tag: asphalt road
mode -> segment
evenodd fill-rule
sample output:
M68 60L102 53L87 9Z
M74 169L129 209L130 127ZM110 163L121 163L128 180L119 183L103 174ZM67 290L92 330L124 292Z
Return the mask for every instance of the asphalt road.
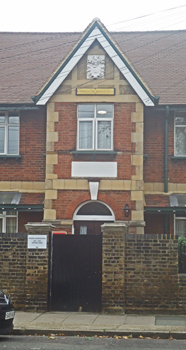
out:
M172 349L181 350L186 349L186 340L172 340L150 339L122 339L91 337L81 337L73 336L75 337L53 336L0 336L0 350L4 349L7 350L112 350L138 350L140 349L149 350L162 349L160 350Z

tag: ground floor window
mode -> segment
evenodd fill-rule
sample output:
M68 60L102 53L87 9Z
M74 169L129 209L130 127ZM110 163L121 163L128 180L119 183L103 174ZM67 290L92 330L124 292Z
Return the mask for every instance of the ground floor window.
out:
M183 237L186 238L186 217L183 216L183 214L176 214L175 219L175 234L179 236L179 237Z
M8 212L2 211L4 212L0 212L0 233L16 233L18 230L18 216L16 211L6 211Z

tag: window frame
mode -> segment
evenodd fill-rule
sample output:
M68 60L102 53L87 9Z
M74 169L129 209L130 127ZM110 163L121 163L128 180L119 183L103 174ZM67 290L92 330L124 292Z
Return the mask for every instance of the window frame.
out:
M113 141L114 136L113 132L114 128L114 104L112 103L78 103L77 106L77 142L76 147L78 151L93 151L97 152L102 151L109 152L113 151L114 139ZM108 148L98 148L98 125L100 121L109 121L111 124L111 146L108 150ZM80 126L79 127L81 121L87 121L92 122L93 127L92 128L92 148L80 148L79 146L80 140L79 136ZM94 117L92 118L79 118L78 113L78 107L81 105L90 105L94 106ZM113 109L112 114L112 118L102 118L97 117L97 115L96 111L97 105L108 105L112 106Z
M179 112L178 112L174 114L174 156L177 157L186 157L186 151L185 154L177 154L176 151L176 142L177 138L176 137L176 128L186 128L186 124L182 125L176 125L176 117L180 116L179 115L179 114L183 114L184 113L185 115L185 119L186 117L186 112Z
M0 111L0 117L3 113L6 121L4 123L0 123L0 128L4 128L5 132L4 133L4 152L2 153L0 153L0 155L15 156L19 155L20 137L20 114L16 112L15 111L15 116L19 118L19 120L18 124L10 123L9 122L9 117L13 116L13 112L7 112L2 111L1 113ZM9 131L9 127L14 126L16 125L18 129L18 143L17 145L18 153L8 153L8 145L9 137L8 135Z
M16 217L16 231L15 233L19 232L18 231L18 213L19 212L15 211L15 214L7 214L10 212L4 211L2 212L0 212L0 221L2 218L2 233L8 233L10 232L6 232L7 218L12 217Z

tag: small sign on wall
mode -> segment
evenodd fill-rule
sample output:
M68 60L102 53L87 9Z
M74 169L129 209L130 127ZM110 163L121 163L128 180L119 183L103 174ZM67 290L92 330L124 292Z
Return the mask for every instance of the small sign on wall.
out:
M30 249L46 249L47 247L47 235L28 235L27 248Z

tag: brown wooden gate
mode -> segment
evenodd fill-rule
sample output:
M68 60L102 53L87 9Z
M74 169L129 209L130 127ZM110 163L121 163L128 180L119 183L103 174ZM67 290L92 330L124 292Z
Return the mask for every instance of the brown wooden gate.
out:
M102 235L62 235L54 234L52 241L52 254L50 300L50 309L53 311L77 311L81 310L87 312L101 312L102 276Z

